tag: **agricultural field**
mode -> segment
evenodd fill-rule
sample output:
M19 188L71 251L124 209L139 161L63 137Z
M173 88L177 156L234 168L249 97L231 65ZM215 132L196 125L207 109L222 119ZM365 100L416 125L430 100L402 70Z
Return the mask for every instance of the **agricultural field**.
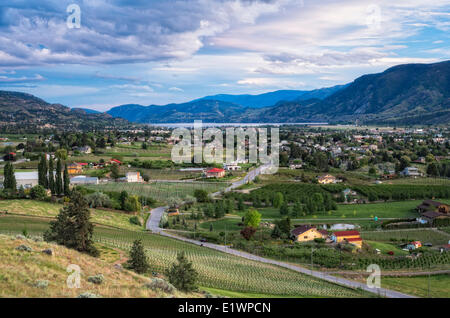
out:
M444 274L442 275L421 276L405 277L383 277L381 281L382 287L406 293L420 297L442 298L446 298L450 297L450 274Z
M89 185L84 187L97 191L120 192L124 190L128 192L128 194L141 196L150 197L160 202L165 202L171 198L176 198L183 199L188 195L193 196L195 189L202 189L208 192L214 192L222 190L228 186L228 183L218 182L213 182L209 183L205 182L154 182L149 184L127 183L110 183L95 185Z
M52 218L56 217L63 206L60 204L28 200L0 200L0 211L6 211L9 213L20 215L25 215ZM99 224L133 230L140 230L139 226L132 224L129 220L131 215L119 212L108 211L96 209L91 209L91 217L93 222Z
M412 229L408 230L395 230L381 231L361 232L361 235L364 240L367 240L383 242L390 242L403 241L408 242L417 240L423 243L431 243L434 245L440 245L447 244L450 239L450 235L443 232L432 230L434 229Z
M95 231L94 238L97 243L126 251L130 249L132 242L136 239L142 239L152 270L161 273L175 261L177 253L182 250L186 252L187 257L193 262L194 267L199 273L199 284L204 287L246 294L263 294L269 297L363 297L370 296L360 291L343 287L275 266L256 262L248 260L205 248L156 235L124 230L122 231L101 227L97 227ZM23 229L17 218L6 222L11 216L2 216L0 220L0 233L21 233ZM29 222L27 232L37 235L49 224L44 220L36 220L33 228Z

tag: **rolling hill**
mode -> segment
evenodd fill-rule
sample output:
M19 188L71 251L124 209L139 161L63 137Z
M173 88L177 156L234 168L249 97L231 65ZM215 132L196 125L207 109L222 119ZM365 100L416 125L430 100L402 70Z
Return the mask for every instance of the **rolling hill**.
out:
M29 94L17 92L4 91L0 91L0 126L31 129L54 128L58 128L67 130L74 129L85 129L113 127L123 126L129 124L126 120L115 118L107 114L101 113L88 113L84 110L74 109L58 104L50 104L41 99Z

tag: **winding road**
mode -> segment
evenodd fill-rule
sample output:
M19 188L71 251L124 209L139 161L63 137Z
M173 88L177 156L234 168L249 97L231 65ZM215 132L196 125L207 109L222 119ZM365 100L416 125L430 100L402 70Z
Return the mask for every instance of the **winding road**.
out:
M210 243L204 243L191 239L175 235L164 231L160 226L160 220L166 209L166 207L160 207L152 210L147 222L146 228L153 233L162 235L168 237L215 250L251 260L274 265L289 269L297 272L315 277L333 283L353 288L359 288L371 293L390 298L415 298L413 296L383 288L369 288L366 284L339 277L336 277L323 272L311 270L287 263L263 257L233 249L226 246ZM242 179L234 183L223 191L227 192L230 191L252 180L262 172L268 166L262 166L254 170L253 170ZM213 194L216 195L221 194L218 192Z

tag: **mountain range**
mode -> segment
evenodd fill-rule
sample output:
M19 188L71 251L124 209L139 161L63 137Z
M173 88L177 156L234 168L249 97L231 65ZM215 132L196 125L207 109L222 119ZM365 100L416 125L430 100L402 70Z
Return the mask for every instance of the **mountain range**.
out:
M283 90L257 95L218 95L208 96L185 103L160 106L156 105L147 106L131 104L114 107L105 113L82 108L72 109L59 104L50 104L32 95L14 92L0 91L0 125L28 125L41 126L45 124L57 127L80 129L90 127L100 127L124 125L130 122L146 124L157 123L191 123L195 120L214 123L288 123L311 122L348 123L358 120L362 123L371 124L405 125L416 124L450 124L450 61L430 64L408 64L395 66L381 73L361 76L350 84L308 91Z
M112 108L107 113L115 117L121 117L133 122L146 123L187 123L197 119L210 122L246 123L265 122L269 123L320 122L347 123L357 120L364 123L389 124L432 124L438 119L440 123L450 123L450 61L430 64L406 64L393 67L381 73L365 75L346 85L309 91L284 90L258 95L219 95L209 96L186 103L161 106L124 105Z

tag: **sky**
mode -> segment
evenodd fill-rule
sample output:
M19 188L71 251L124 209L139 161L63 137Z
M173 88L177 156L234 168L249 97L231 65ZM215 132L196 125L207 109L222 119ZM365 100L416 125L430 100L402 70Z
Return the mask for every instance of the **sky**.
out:
M450 0L370 0L181 0L9 0L0 2L0 89L31 93L49 102L104 111L122 104L160 105L183 102L209 95L220 94L257 94L282 89L307 90L349 83L364 74L381 72L394 65L409 63L432 63L450 59Z

